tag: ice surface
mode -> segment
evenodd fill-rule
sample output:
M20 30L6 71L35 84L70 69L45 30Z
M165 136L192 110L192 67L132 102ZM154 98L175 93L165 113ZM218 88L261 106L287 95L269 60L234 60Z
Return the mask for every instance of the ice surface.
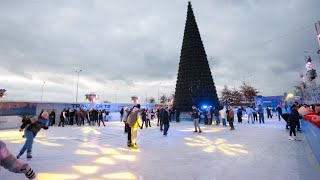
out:
M320 180L320 168L302 132L297 135L303 141L288 141L288 132L285 128L285 121L266 120L266 124L248 124L244 119L243 124L235 124L235 131L230 131L229 127L200 125L204 129L202 134L194 133L192 122L171 123L167 138L160 132L154 121L151 128L138 130L138 141L139 151L126 148L127 138L123 131L123 123L117 122L108 122L106 127L79 127L75 126L53 127L46 131L42 130L37 136L33 148L33 156L32 160L27 160L25 153L20 160L27 161L38 174L38 179L49 180L88 180L109 179L172 180L232 180L236 179L251 180ZM0 131L0 138L14 154L18 153L24 142L22 135L17 129ZM1 167L0 180L17 180L26 179L23 174L13 174Z

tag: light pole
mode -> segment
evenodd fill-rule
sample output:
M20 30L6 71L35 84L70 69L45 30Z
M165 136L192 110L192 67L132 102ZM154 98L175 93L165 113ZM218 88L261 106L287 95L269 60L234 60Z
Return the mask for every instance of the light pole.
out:
M44 86L45 82L43 82L42 87L41 97L41 101L42 103L43 94Z
M77 104L78 96L78 92L79 78L79 73L83 71L82 70L81 68L80 70L76 71L78 76L77 77L77 85L76 98L76 102Z

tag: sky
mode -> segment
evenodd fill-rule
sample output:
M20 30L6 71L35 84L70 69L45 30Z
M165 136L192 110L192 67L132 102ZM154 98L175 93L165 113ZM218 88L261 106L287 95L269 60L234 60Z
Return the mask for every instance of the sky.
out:
M27 1L0 0L0 88L7 89L6 100L40 101L42 96L42 101L59 102L75 102L76 97L78 70L82 70L79 74L79 90L78 101L85 102L85 95L93 91L100 96L101 101L107 100L114 103L124 102L130 102L130 97L134 95L140 97L140 102L144 102L146 97L158 99L158 95L174 93L183 38L183 34L187 11L187 0L164 0L160 1L140 0L135 1L125 0L34 0ZM320 20L320 0L268 0L198 0L191 2L196 19L205 48L214 81L219 95L224 85L237 88L244 81L255 87L260 91L260 95L281 95L285 92L290 92L298 81L300 72L305 73L304 59L307 54L303 51L313 52L318 49L318 45L314 23ZM314 54L310 54L320 69L320 58Z

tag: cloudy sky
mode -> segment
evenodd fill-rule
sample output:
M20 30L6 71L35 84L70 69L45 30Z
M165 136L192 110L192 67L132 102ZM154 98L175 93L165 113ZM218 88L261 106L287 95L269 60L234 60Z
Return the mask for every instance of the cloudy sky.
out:
M187 0L164 0L160 1L140 0L135 1L127 0L33 0L26 1L9 0L0 0L0 88L7 88L7 100L21 100L40 101L42 85L45 80L43 100L63 102L75 101L76 93L77 75L76 71L81 69L79 84L79 100L84 101L84 94L91 92L95 92L100 95L101 99L116 102L129 102L130 96L136 95L143 99L147 96L157 98L159 94L168 94L174 92L187 9ZM204 44L215 83L219 94L225 84L237 88L243 80L258 88L262 95L282 95L285 91L290 92L297 81L299 72L304 72L304 51L316 51L318 47L314 25L316 21L320 20L320 0L315 0L202 0L192 1L193 8ZM241 76L252 76L245 79ZM262 44L269 40L273 41Z

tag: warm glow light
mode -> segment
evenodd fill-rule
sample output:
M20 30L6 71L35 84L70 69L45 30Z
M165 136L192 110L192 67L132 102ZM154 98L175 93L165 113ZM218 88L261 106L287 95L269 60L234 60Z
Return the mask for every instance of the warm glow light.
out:
M117 150L110 148L100 148L100 151L104 154L115 155L119 155L120 154Z
M216 128L218 127L213 128L209 127L211 128L203 127L202 130L204 132L210 133L213 132L218 132L224 130L226 129L220 128ZM180 130L178 131L187 132L193 132L194 130L194 128L188 128L186 129Z
M136 160L135 156L131 155L113 155L113 158L121 160L131 161L135 161Z
M111 179L119 179L134 180L138 178L133 174L129 172L123 172L121 173L112 173L103 175L104 178Z
M97 172L99 168L98 166L72 166L74 169L83 174L93 174Z
M106 157L100 157L102 158L98 158L98 159L94 161L96 163L110 165L114 165L115 163L113 159Z
M293 98L295 96L291 93L289 93L286 98L287 99Z
M37 139L36 139L34 141L43 144L41 145L54 146L63 146L61 144L53 143L41 140Z
M98 135L102 133L98 131L97 130L92 128L93 127L83 127L81 130L84 132L82 133L89 134L94 134Z
M230 144L226 143L226 140L219 138L214 141L210 141L210 140L203 136L198 136L195 138L185 138L185 140L190 141L186 143L186 145L191 146L197 146L204 147L203 151L210 153L214 152L218 150L222 152L227 155L233 156L237 155L237 153L247 154L249 152L247 151L239 148L243 148L243 145L237 144Z
M96 148L100 147L100 146L90 143L83 143L79 145L79 147L92 148Z
M78 179L79 177L79 175L69 174L61 174L45 173L38 173L37 176L37 180L71 180Z
M84 155L100 155L98 153L90 151L82 150L76 150L75 154Z

